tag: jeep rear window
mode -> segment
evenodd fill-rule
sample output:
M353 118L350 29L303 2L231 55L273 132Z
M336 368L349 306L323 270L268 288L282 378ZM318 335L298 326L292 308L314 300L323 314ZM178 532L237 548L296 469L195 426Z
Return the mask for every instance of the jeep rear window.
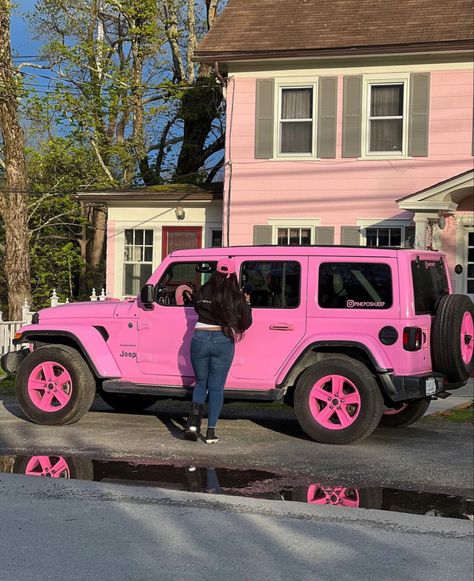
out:
M155 288L155 301L166 306L192 306L192 295L204 284L208 281L211 275L215 270L217 262L177 262L170 265L162 276Z
M358 263L338 262L336 263L321 263L319 270L318 302L320 307L325 308L350 309L387 309L391 307L393 302L392 293L392 278L390 266L382 263Z
M416 260L411 263L413 282L413 286L415 306L415 312L417 315L426 314L434 314L438 303L441 297L445 294L449 293L449 287L443 260Z
M299 306L301 277L301 268L299 263L295 261L251 261L242 263L241 274L241 283L242 287L248 286L251 305L255 308L295 308Z

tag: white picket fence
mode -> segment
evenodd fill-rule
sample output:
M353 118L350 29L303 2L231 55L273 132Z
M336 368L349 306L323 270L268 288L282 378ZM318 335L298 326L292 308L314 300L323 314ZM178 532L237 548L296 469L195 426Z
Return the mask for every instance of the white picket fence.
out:
M22 321L3 321L2 311L0 311L0 356L10 351L19 350L22 345L14 346L13 341L15 335L21 327L31 323L34 312L30 310L30 306L25 299L25 302L22 308ZM51 307L55 307L64 304L69 303L69 299L66 299L65 303L60 302L55 288L50 298ZM92 301L103 301L107 299L104 288L98 296L95 289L93 289L89 299Z

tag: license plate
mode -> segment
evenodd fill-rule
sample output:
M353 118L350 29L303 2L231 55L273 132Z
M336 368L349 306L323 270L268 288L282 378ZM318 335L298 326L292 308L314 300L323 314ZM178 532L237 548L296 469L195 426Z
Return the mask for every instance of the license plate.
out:
M426 379L426 395L428 396L433 395L436 393L437 387L435 378L431 377Z

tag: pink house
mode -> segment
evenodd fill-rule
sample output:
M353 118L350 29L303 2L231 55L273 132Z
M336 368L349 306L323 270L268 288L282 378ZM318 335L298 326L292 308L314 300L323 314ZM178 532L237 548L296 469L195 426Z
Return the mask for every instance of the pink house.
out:
M224 244L348 244L406 246L440 249L447 253L456 292L474 295L473 136L473 42L471 0L363 0L230 0L214 27L196 50L196 59L212 64L225 85L227 108L227 132L223 232Z

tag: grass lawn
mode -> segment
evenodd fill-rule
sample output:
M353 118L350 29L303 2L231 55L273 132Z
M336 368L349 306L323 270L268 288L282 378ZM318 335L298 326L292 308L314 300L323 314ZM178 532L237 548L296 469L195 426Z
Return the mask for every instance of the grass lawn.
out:
M464 405L431 415L429 418L436 419L441 419L456 423L474 423L474 400L470 403L464 404Z
M15 393L15 380L14 376L5 376L1 370L0 373L0 394L11 394L11 395Z

